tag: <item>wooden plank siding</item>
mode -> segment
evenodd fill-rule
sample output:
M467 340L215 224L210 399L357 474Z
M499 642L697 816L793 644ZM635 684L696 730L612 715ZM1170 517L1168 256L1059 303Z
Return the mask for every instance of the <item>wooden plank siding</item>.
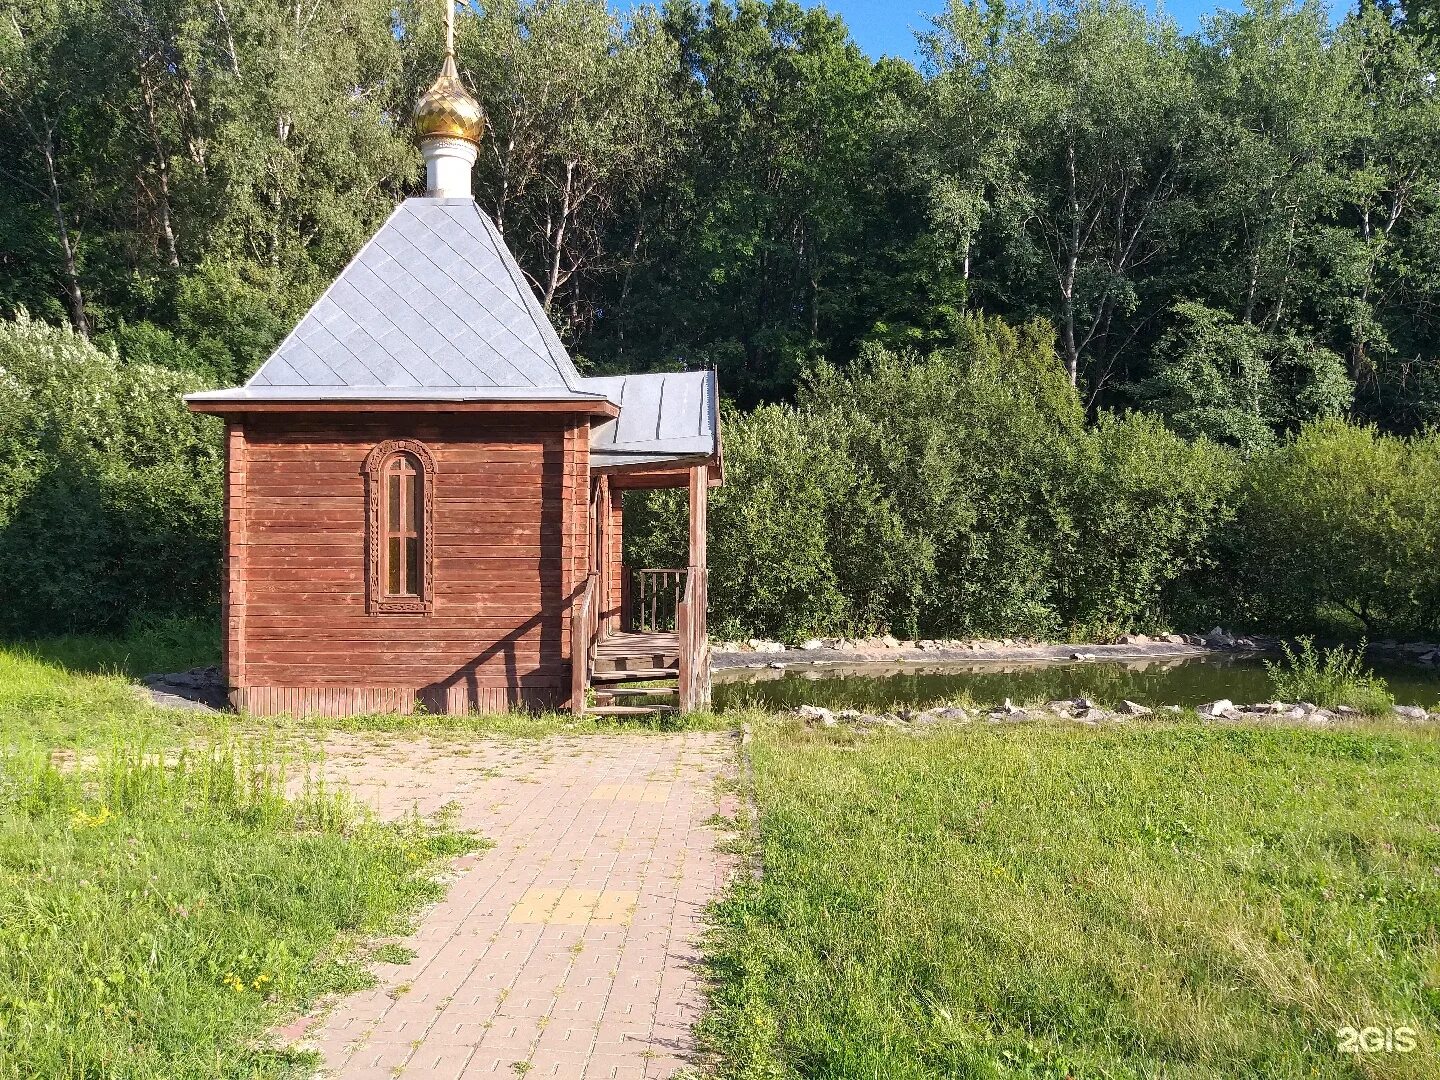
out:
M416 709L451 713L565 706L570 692L570 609L590 570L587 504L589 489L589 417L581 413L458 414L416 413L248 414L227 424L225 666L234 704L245 712L338 715ZM425 613L367 613L365 457L387 439L418 439L435 458L433 610Z

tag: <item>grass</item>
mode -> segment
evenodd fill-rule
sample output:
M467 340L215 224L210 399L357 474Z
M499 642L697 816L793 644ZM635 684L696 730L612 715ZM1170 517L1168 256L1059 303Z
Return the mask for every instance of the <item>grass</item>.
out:
M756 717L748 788L759 814L745 836L764 877L742 877L720 904L707 959L715 983L703 1037L721 1055L724 1077L850 1080L992 1077L1040 1078L1429 1077L1440 1075L1440 737L1434 731L1375 725L1329 730L1153 723L1086 729L1063 725L963 728L925 738L851 735ZM1338 1053L1336 1029L1346 1026L1416 1029L1414 1052Z
M154 708L137 693L131 677L147 672L180 670L214 661L202 623L144 627L123 639L60 638L0 649L0 1079L113 1077L142 1079L303 1076L314 1071L314 1056L278 1046L265 1033L322 995L367 986L366 959L398 959L403 947L387 944L367 958L368 937L402 932L410 913L442 893L435 874L441 860L478 844L443 820L380 823L342 794L304 782L309 771L284 748L313 742L311 729Z
M265 746L184 753L167 761L132 746L118 748L87 768L59 769L41 755L11 755L0 764L0 1079L121 1076L139 1078L281 1077L314 1070L314 1056L274 1045L265 1031L323 994L358 989L370 983L359 947L367 936L404 930L406 913L442 895L433 873L437 861L476 845L444 821L379 824L341 795L309 784L286 797L284 762Z
M218 617L195 617L138 620L128 633L118 636L66 635L39 639L14 645L15 650L68 672L125 676L134 679L146 674L176 672L219 663L220 647Z
M208 737L260 733L307 742L326 731L440 738L506 737L541 738L561 734L659 733L683 730L727 730L734 725L727 719L707 713L617 719L555 712L540 714L524 712L451 716L418 712L411 714L370 714L348 718L280 717L240 721L226 714L194 714L152 707L139 695L135 679L145 674L181 671L218 662L218 633L213 620L195 618L146 622L120 637L65 636L25 642L0 643L0 746L94 748L144 735L151 744L176 744L199 733Z
M1283 660L1275 663L1266 662L1266 669L1278 698L1290 702L1306 701L1326 708L1348 707L1369 715L1382 715L1391 711L1395 701L1383 680L1364 665L1365 641L1354 649L1339 645L1327 650L1318 650L1312 637L1299 637L1296 648L1282 642Z
M443 892L435 873L444 859L478 844L443 820L379 823L344 795L305 783L306 763L296 758L332 729L385 737L530 737L637 729L637 725L565 714L447 717L433 715L249 719L154 708L136 691L135 676L214 663L214 637L202 621L147 625L120 639L58 638L0 647L0 1080L122 1077L139 1079L300 1077L314 1072L314 1056L278 1045L265 1033L321 996L369 985L366 961L405 962L414 954L393 940L369 948L367 939L404 932L408 915ZM716 717L660 718L640 731L724 726Z

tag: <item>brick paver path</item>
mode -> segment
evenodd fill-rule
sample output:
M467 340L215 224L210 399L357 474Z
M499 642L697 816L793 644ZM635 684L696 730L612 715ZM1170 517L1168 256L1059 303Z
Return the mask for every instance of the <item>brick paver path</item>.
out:
M691 1030L702 1002L696 967L703 909L731 872L709 819L723 810L715 782L735 758L732 740L723 734L686 733L673 735L564 737L457 744L341 738L328 743L325 771L390 817L415 809L429 815L451 800L460 804L459 823L494 841L494 848L463 859L443 901L423 915L418 931L402 943L418 953L408 964L378 964L379 987L344 999L321 1017L295 1025L284 1034L318 1045L331 1072L345 1080L514 1076L620 1080L672 1077L693 1061Z

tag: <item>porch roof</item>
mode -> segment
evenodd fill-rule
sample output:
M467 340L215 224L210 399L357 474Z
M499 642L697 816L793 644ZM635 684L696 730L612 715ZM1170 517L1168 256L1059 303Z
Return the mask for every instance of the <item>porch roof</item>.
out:
M620 406L619 416L591 428L591 462L593 468L611 468L619 466L651 466L674 462L716 458L719 453L718 385L714 371L698 371L678 373L658 373L579 379L577 389L594 393Z

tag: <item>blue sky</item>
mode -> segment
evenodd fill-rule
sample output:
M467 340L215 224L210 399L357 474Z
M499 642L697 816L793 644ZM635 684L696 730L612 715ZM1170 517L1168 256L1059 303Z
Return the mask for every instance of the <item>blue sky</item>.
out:
M927 27L927 16L943 9L946 0L823 0L825 8L843 16L856 42L871 56L894 55L911 58L915 56L914 29ZM1238 9L1243 5L1243 0L1219 3L1202 0L1172 0L1163 6L1186 31L1198 28L1200 16L1219 7ZM1329 0L1329 7L1348 6L1350 0ZM800 0L807 6L815 0Z

